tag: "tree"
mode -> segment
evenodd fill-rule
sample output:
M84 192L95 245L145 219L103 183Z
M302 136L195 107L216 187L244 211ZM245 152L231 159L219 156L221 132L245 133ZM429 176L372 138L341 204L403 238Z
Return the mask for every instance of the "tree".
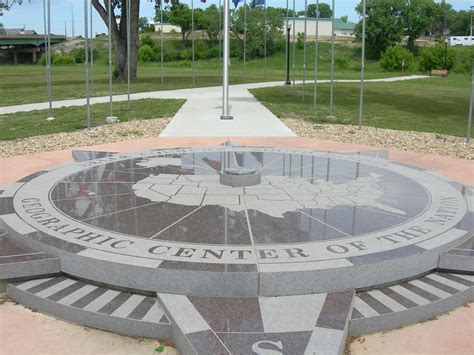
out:
M138 28L140 32L149 27L148 17L140 17L138 21Z
M171 7L170 16L169 20L171 24L177 26L181 29L182 39L184 43L185 43L192 31L192 12L188 5L184 4L177 3ZM198 24L199 24L200 9L195 9L194 16L195 25L195 29L199 28Z
M329 4L324 3L320 3L319 6L320 18L331 18L332 16L332 10ZM317 17L317 8L316 4L311 4L309 5L308 6L308 17L315 18ZM303 14L304 16L304 11Z
M216 5L211 5L203 11L200 20L199 27L203 29L207 34L211 42L213 43L217 42L220 30L219 15L219 10Z
M99 0L92 0L92 4L108 28L108 9L109 1L111 1L112 17L110 32L115 55L115 64L114 77L119 80L125 81L128 75L127 68L127 17L126 0L102 0L102 4ZM137 75L137 70L138 50L139 42L138 27L140 4L140 0L130 0L130 59L130 75L132 79L136 79ZM120 23L118 24L116 20L116 10L120 10Z
M405 0L367 0L366 17L366 47L368 57L375 59L381 58L380 56L389 46L393 46L397 44L401 41L404 30L404 22L403 17L405 4ZM356 36L359 41L361 39L362 25L360 21L356 26L355 30ZM362 2L355 9L362 16Z
M5 34L5 30L3 25L4 24L0 23L0 34Z
M404 32L408 37L407 47L410 51L415 52L416 46L415 42L417 38L426 33L435 16L436 10L435 3L431 0L407 0L403 10L404 28Z
M457 14L454 18L450 24L449 28L450 30L450 34L453 36L466 36L470 34L471 18L471 13L468 11L464 11L462 10L457 12Z
M346 15L341 17L341 21L344 23L348 23L348 16Z
M265 11L263 7L256 7L252 9L247 4L247 37L246 41L247 55L252 58L264 57L265 39ZM267 7L266 42L267 54L270 54L278 50L278 46L283 43L284 23L284 18L281 14L281 11L272 7ZM244 6L243 6L232 12L231 21L231 30L234 38L241 42L240 48L243 48L244 32Z

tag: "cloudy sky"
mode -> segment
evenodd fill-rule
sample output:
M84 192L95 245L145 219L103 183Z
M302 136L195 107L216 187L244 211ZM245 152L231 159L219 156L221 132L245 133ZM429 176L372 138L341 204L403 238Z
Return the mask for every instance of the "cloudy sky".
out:
M84 34L84 0L51 0L51 22L52 32L56 34L63 34L66 32L70 37L72 29L72 9L74 14L74 23L75 35ZM27 29L34 29L39 33L43 33L43 0L25 0L22 6L15 5L9 12L5 12L0 20L6 28L20 28L24 26ZM359 0L336 0L336 18L347 14L352 21L358 21L357 15L354 9ZM154 7L153 3L147 0L141 0L141 16L147 17L151 20L154 15ZM449 0L448 3L452 4L455 9L467 9L474 4L473 0ZM106 27L96 12L94 12L93 19L94 33L106 32ZM286 7L286 0L267 0L268 6L282 7ZM207 5L202 5L199 0L194 0L195 7L207 6L210 4L217 4L220 0L207 0ZM303 8L304 4L304 0L296 0L298 10ZM182 2L190 4L191 0L182 0ZM315 3L315 0L308 0L308 3ZM330 2L330 0L321 0L321 2ZM293 1L290 0L290 7Z

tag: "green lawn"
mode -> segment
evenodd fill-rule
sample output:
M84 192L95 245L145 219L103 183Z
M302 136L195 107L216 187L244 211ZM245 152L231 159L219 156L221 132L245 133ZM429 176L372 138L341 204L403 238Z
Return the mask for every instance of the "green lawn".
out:
M452 75L447 79L435 78L389 83L366 83L365 90L365 102L363 120L364 125L382 128L430 132L458 136L466 136L471 83L469 76ZM307 94L304 103L302 97L302 86L291 88L278 87L274 88L256 89L251 91L263 104L279 117L297 117L319 123L357 124L358 118L360 84L344 84L335 84L334 99L334 110L335 118L328 119L329 85L325 84L318 85L318 101L317 110L313 109L313 85L306 85Z
M58 108L54 110L55 121L48 122L44 119L48 116L48 110L38 110L27 112L22 112L0 116L0 140L9 140L47 134L65 132L69 132L86 128L86 113L84 105L79 107ZM132 102L130 112L127 108L127 102L118 102L114 103L114 115L118 116L121 122L132 120L137 120L167 117L173 116L186 100L156 99L145 99ZM108 104L95 104L91 106L91 120L92 126L96 126L105 124L105 117L108 116Z
M40 65L0 65L0 106L4 106L47 101L45 77L45 67ZM191 62L187 61L165 63L164 73L164 84L161 83L161 70L160 63L139 63L138 74L138 80L132 84L132 92L142 92L186 88L192 87L192 75ZM238 59L231 59L230 78L231 84L266 81L284 81L286 76L284 52L267 58L267 68L265 76L264 59L248 61L245 76L243 61ZM85 97L84 64L52 66L52 88L53 100L78 98ZM196 61L195 65L196 87L221 85L221 67L218 59ZM103 57L94 64L92 96L101 96L108 95L108 68L104 63ZM343 71L336 67L336 78L358 79L360 62L355 55L353 50L341 45L337 45L337 55L351 56L350 68ZM319 74L321 79L329 78L329 43L321 43ZM389 73L381 70L376 62L369 62L367 66L367 78L376 78L401 75L399 73ZM314 77L313 65L314 61L314 44L309 44L307 54L308 66L307 75L308 81ZM303 49L298 49L296 57L297 62L296 79L302 79ZM127 87L126 83L114 83L113 90L114 94L126 93Z

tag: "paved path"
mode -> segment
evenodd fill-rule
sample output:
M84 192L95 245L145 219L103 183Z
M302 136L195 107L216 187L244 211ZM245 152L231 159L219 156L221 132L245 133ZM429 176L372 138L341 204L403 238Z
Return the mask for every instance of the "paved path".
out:
M230 97L231 113L235 119L231 120L219 120L222 109L221 99L222 95L222 87L212 87L138 93L130 95L132 100L147 99L187 99L185 103L162 133L161 136L278 136L296 136L293 132L255 98L248 90L254 88L273 87L282 85L281 81L234 85L230 87ZM48 102L4 107L0 107L0 115L11 113L47 109ZM53 108L85 105L85 99L74 99L70 100L53 101ZM409 76L366 80L368 82L389 82L427 78L427 76L414 75ZM108 96L91 98L91 103L105 103L109 100ZM127 101L127 95L115 95L114 101ZM335 82L356 83L360 80L338 80ZM327 79L319 83L328 83Z

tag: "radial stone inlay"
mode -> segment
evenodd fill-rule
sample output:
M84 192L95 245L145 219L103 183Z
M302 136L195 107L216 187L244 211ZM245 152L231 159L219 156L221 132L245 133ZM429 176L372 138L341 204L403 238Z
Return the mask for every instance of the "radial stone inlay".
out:
M471 213L463 193L456 185L431 173L362 154L343 154L288 149L252 148L225 145L206 149L170 149L128 154L110 154L60 167L17 184L1 217L11 235L35 249L60 257L62 272L92 280L145 290L208 296L263 296L302 294L372 286L414 276L436 268L439 254L469 238L462 221Z

